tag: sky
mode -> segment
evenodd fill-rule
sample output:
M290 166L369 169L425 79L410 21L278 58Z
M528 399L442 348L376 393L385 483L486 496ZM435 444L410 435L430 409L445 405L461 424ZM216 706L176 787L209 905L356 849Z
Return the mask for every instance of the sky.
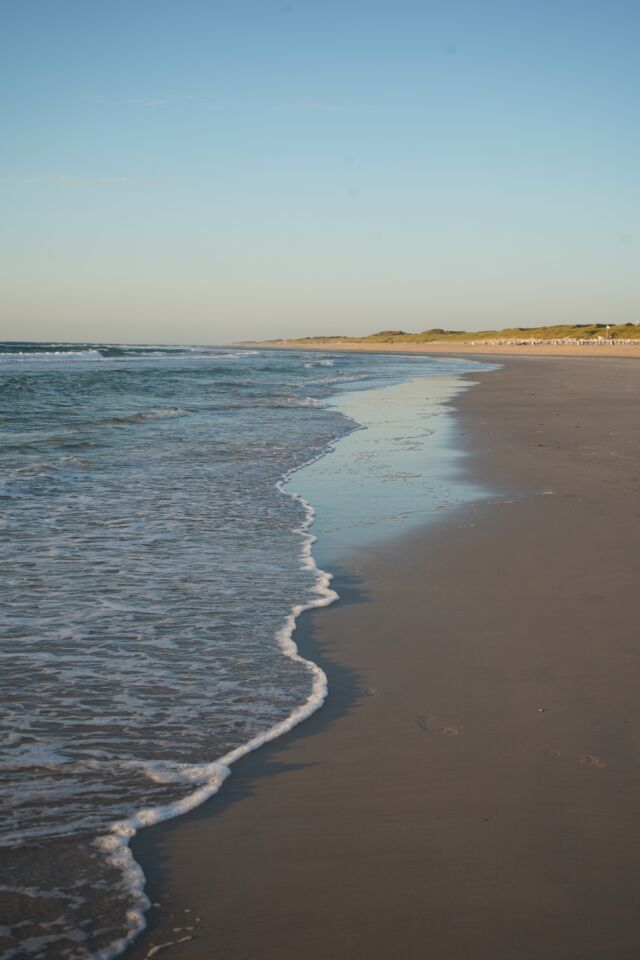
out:
M640 321L640 109L640 4L635 0L395 0L15 0L0 0L0 339L223 343L238 339L368 333L383 329L475 329L579 322Z

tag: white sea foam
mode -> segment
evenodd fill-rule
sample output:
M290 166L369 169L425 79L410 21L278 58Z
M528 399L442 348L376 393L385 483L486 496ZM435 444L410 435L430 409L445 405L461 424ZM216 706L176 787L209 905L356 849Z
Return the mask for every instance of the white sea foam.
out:
M247 357L257 356L261 355L261 352L257 350L242 350L235 352L226 352L218 354L214 354L214 356L229 359L243 359Z
M105 345L89 346L85 349L71 350L26 350L4 351L0 353L0 363L44 363L77 362L116 362L178 360L210 360L219 361L244 359L248 357L259 356L260 352L256 350L218 351L213 348L187 347L163 350L162 345L129 345L111 344ZM113 352L118 350L127 351L120 354Z
M358 381L366 379L366 374L359 373L355 374L338 374L334 376L321 377L306 381L309 385L328 385L336 383L344 383Z
M304 397L292 396L283 399L280 404L288 406L299 407L311 406L318 407L326 406L325 401L309 396Z
M143 412L141 412L135 415L135 418L142 420L153 420L176 416L184 415L189 412L183 408L176 406Z
M321 359L310 361L305 362L304 365L305 368L310 368L316 366L335 366L335 361L331 359L325 358L326 359Z
M107 418L101 422L112 424L119 424L138 423L163 419L187 415L190 411L178 406L174 406L165 408L153 409L143 411L139 411L129 414Z
M66 950L66 933L83 932L98 957L117 956L144 926L144 878L128 847L138 828L186 812L219 790L236 759L290 729L320 706L327 691L323 671L300 656L292 637L301 610L332 602L331 578L318 569L311 554L313 511L305 499L323 508L306 476L295 477L298 498L288 488L285 467L317 450L319 462L327 454L327 436L344 434L343 410L314 410L333 405L331 385L350 380L385 381L399 376L396 359L364 366L358 358L336 360L336 369L304 371L299 354L271 355L250 371L245 350L234 358L214 354L211 373L177 377L166 355L152 368L89 375L76 363L73 378L40 368L35 391L26 363L12 372L17 398L9 397L0 411L10 426L22 403L31 416L8 434L13 443L5 457L18 501L1 521L10 535L30 531L11 574L13 588L8 614L6 689L21 693L5 722L13 758L29 757L4 780L8 800L18 799L5 846L31 844L34 858L4 849L13 883L35 889L48 886L50 847L39 839L57 837L63 853L55 883L66 892L87 891L80 928L70 901L60 900L60 920L52 918L51 904L28 903L34 929L23 928L19 892L5 918L21 956ZM97 439L94 424L140 414L158 422L107 430ZM176 416L177 407L199 415L184 417L177 434L161 416ZM42 414L51 403L57 418L54 432L43 432ZM200 416L207 386L216 394L216 406ZM35 935L58 938L58 947L37 945ZM85 957L85 946L69 944L68 956ZM90 451L92 469L79 470L84 453ZM86 837L98 838L103 851L87 848ZM55 405L64 379L65 403ZM307 408L294 415L287 403ZM323 377L318 391L309 383Z
M44 351L32 352L28 351L4 352L0 354L0 362L58 362L66 360L73 361L99 361L103 359L102 355L96 350L72 351Z
M146 927L145 912L151 905L144 891L146 877L130 851L130 841L139 829L178 817L201 805L218 791L231 772L231 766L241 758L288 732L319 709L325 701L328 690L326 674L316 663L301 656L293 637L298 617L306 611L331 605L339 596L331 587L332 575L318 567L313 556L312 547L317 538L309 532L316 515L314 508L300 495L285 488L297 470L323 457L333 450L335 442L326 450L285 474L276 484L278 491L302 504L305 519L293 532L299 534L302 541L300 557L302 567L316 573L315 596L311 601L294 605L275 638L285 656L303 665L311 676L311 691L305 702L291 712L287 718L213 762L201 764L176 763L157 761L139 765L150 779L158 783L200 784L196 790L177 801L161 806L142 808L129 817L111 824L110 832L94 841L111 866L120 871L123 886L132 904L127 913L128 932L109 946L93 954L93 960L110 960L120 955L126 948ZM355 428L361 426L352 420Z

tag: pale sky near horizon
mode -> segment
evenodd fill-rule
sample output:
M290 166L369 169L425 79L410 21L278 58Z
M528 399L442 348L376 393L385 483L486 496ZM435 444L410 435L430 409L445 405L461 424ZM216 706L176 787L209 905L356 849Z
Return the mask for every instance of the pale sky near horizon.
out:
M414 2L269 0L0 0L1 131L0 174L0 339L37 339L220 343L242 338L373 332L380 329L477 328L562 322L639 321L640 4L634 0L460 0Z

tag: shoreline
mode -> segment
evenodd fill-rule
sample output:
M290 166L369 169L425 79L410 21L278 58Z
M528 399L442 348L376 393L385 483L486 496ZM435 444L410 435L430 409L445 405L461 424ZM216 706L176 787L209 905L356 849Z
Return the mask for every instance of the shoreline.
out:
M336 352L397 353L436 355L444 354L495 357L577 357L588 359L597 357L623 359L640 359L640 341L636 344L609 345L593 344L576 345L568 344L498 344L494 343L480 344L451 341L436 341L425 343L390 343L372 344L356 342L320 341L305 343L284 340L277 342L234 344L237 348L246 349L301 350Z
M222 795L179 820L140 834L134 845L149 877L150 897L167 905L126 955L141 958L187 918L198 916L192 938L166 950L167 956L203 959L209 955L279 957L423 956L431 950L441 958L532 956L625 958L635 956L634 851L640 717L634 699L640 677L632 563L640 521L635 501L618 495L637 491L638 431L631 406L640 382L635 364L511 363L497 372L471 375L481 385L454 400L472 474L506 493L489 501L461 508L428 531L408 534L387 550L357 558L334 578L342 600L324 612L303 614L296 639L302 652L328 671L332 697L306 724L238 763Z
M109 830L95 844L106 853L113 868L122 874L122 883L130 892L131 902L128 912L129 929L124 936L114 941L106 950L105 955L117 957L127 953L148 928L147 916L151 903L148 898L146 874L133 854L132 847L140 831L178 818L198 808L217 795L239 761L290 732L323 707L328 694L327 673L312 659L304 656L294 638L301 614L329 606L341 598L332 587L333 575L319 566L312 550L316 537L310 533L316 514L315 508L298 492L286 489L288 483L297 473L328 454L336 441L324 453L283 474L275 484L277 491L301 503L305 518L293 532L300 537L299 559L303 567L313 570L316 578L313 599L292 606L275 638L283 656L303 664L310 677L311 685L307 698L278 723L212 761L203 763L206 777L194 780L195 790L166 805L140 808L127 817L112 823Z
M339 568L341 562L327 545L340 524L330 506L336 503L331 495L321 511L330 528L321 529L316 522L319 508L318 495L324 486L325 461L330 454L344 455L345 447L355 442L357 448L362 446L355 434L374 433L373 447L380 444L386 434L387 446L397 443L393 427L388 422L390 407L394 409L403 429L413 429L412 443L417 442L426 412L430 425L423 437L431 445L443 429L437 423L439 415L449 413L449 405L458 394L474 385L466 383L467 375L434 372L411 377L399 383L361 387L335 395L329 404L352 424L351 430L331 441L323 452L283 474L274 486L280 493L299 502L304 510L304 520L293 532L301 538L299 556L302 567L313 570L316 577L315 598L293 606L274 638L283 655L304 664L311 678L309 697L279 723L216 759L202 764L206 777L197 781L193 792L166 806L142 808L123 820L112 823L112 831L102 839L101 848L110 851L114 867L122 870L135 898L129 911L131 930L125 939L113 943L111 949L118 954L127 953L147 929L147 917L151 904L146 895L146 875L131 852L140 831L177 819L196 810L218 794L242 759L292 732L324 706L329 692L326 672L312 656L301 652L299 637L303 635L300 621L303 614L327 607L344 597L332 587L335 575L324 567ZM449 462L452 477L440 485L440 494L447 490L450 503L478 497L478 491L470 492L459 477L454 479L455 467ZM337 469L345 484L354 484L353 468L364 451L355 449ZM365 526L387 524L386 538L393 537L388 531L389 517L360 517ZM452 459L452 454L433 448L432 453L441 467ZM370 473L377 471L370 451L366 457L367 486L371 487ZM348 506L350 528L360 509L356 497ZM413 508L420 499L420 491L410 490L407 495ZM326 560L319 560L315 546L319 539L326 552ZM435 509L433 489L421 512ZM392 459L406 461L406 454L396 452ZM351 543L354 530L350 537L344 531L341 537ZM492 369L486 364L475 364L480 369ZM335 472L335 461L333 457L329 473ZM408 478L406 473L400 477L405 485ZM320 488L316 472L320 468Z

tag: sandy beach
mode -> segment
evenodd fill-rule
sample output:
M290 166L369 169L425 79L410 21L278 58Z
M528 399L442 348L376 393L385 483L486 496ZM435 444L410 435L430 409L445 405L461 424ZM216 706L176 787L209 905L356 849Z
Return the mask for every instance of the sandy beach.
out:
M640 938L638 883L640 768L640 616L636 593L640 524L639 363L616 359L507 358L499 371L473 376L480 384L454 400L469 476L492 491L487 500L443 513L436 525L397 538L384 549L357 553L335 574L340 603L302 616L296 637L302 651L326 669L332 693L324 708L290 734L240 761L220 794L190 815L141 832L132 847L148 878L149 929L126 954L138 960L157 954L187 960L328 960L425 960L636 960Z
M323 340L315 341L284 340L269 342L261 342L254 344L262 349L283 349L386 353L431 354L452 354L505 356L572 357L589 358L593 357L640 358L640 342L631 344L599 343L572 344L544 343L526 344L506 343L469 343L452 341L416 343L391 342L387 343L370 343L354 341L350 342Z

